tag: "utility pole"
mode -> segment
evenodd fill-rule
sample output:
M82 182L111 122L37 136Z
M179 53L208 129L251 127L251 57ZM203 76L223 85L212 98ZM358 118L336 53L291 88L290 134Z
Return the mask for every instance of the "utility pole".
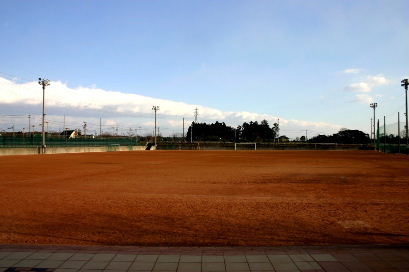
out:
M193 128L194 122L193 120L191 127L191 137L190 142L193 143Z
M29 123L28 128L29 131L28 132L30 136L31 128L31 115L28 115L28 119Z
M99 125L99 136L103 135L102 134L102 120L100 116Z
M152 110L154 110L155 119L155 123L154 138L154 142L156 148L157 142L157 128L156 130L157 122L157 111L160 109L159 106L154 106L153 105Z
M277 138L277 143L279 143L279 139L280 141L279 136L280 124L280 120L278 117L278 125Z
M49 122L48 121L44 122L46 123L46 132L48 135L48 126Z
M408 130L408 100L407 95L409 83L408 79L403 79L401 82L401 86L405 88L405 96L406 114L406 127L405 125L406 133L406 144L409 145Z
M38 80L39 85L41 85L43 90L43 94L42 111L42 154L45 154L46 152L45 133L44 129L44 125L45 111L44 113L45 105L45 87L50 85L50 81L48 79L44 79L40 78Z
M375 112L377 107L377 103L372 103L371 102L370 107L373 108L373 113L374 127L373 132L374 138L373 138L374 140L374 144L376 150L376 137L377 139L376 135L375 120L376 120L375 116Z
M65 114L64 113L63 126L64 136L66 133L65 134L66 121Z
M305 140L307 143L308 138L308 134L307 136L308 130L305 130L306 134Z
M198 112L198 108L196 107L194 112L195 124L197 122Z

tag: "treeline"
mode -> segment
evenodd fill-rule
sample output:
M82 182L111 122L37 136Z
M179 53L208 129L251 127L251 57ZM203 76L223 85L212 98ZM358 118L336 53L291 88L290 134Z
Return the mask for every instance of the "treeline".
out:
M188 129L186 137L187 141L193 140L194 141L219 141L242 142L271 142L275 140L279 132L279 126L275 122L271 128L267 120L264 120L259 123L257 121L245 122L242 125L235 128L228 126L223 122L216 122L211 124L201 123L193 123Z
M278 124L274 123L271 127L266 119L260 122L260 123L256 121L246 122L236 128L227 125L223 122L217 122L211 124L203 123L192 123L189 127L185 139L187 141L215 141L238 142L283 142L288 141L288 137L283 135L278 139L280 129ZM295 142L322 143L358 144L369 144L371 141L369 135L359 130L353 130L343 129L336 133L331 135L318 135L307 140L304 136L296 138Z
M340 131L339 132L329 136L325 135L319 135L312 138L307 141L307 142L314 143L330 143L351 144L369 144L371 140L370 141L369 135L359 130L352 130L344 129Z

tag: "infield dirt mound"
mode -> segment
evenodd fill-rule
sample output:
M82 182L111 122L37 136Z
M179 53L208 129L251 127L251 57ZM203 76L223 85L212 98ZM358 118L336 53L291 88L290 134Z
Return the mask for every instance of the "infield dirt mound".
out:
M176 245L181 246L202 245L241 245L252 246L376 243L408 243L409 223L409 161L407 156L386 154L367 151L148 151L119 152L0 157L0 244L79 244L130 245Z

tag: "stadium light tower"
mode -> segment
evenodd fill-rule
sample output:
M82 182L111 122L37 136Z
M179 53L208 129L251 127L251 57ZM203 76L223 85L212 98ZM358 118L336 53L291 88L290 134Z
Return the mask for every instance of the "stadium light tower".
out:
M409 144L408 137L408 101L407 97L408 87L409 84L408 79L403 79L401 82L401 86L405 88L405 96L406 112L406 127L405 125L406 133L406 142L407 146Z
M371 102L370 107L373 108L373 121L374 119L373 128L374 137L373 135L374 142L374 146L376 143L376 130L375 125L376 121L375 123L376 118L375 117L375 113L377 105L377 103L372 103Z
M157 144L157 127L156 129L157 125L157 111L159 110L159 106L154 106L153 105L152 110L154 110L155 114L155 123L154 138L155 148Z
M45 106L44 108L45 102L45 87L50 85L50 81L48 79L40 78L38 80L39 85L41 85L43 90L43 94L42 111L42 154L45 154L46 152L45 133L44 127L45 111L44 112Z

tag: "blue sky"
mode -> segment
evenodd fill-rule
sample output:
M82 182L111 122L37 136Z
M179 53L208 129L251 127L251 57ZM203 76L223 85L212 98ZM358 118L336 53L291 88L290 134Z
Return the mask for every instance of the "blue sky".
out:
M396 112L404 110L404 93L399 80L409 75L409 28L409 1L211 1L1 1L0 18L0 76L22 84L42 76L64 83L70 88L87 87L186 103L227 112L248 112L291 120L329 123L338 126L369 131L370 101L379 102L378 113L396 119ZM0 103L19 107L24 99L5 102L7 93L4 87L3 99ZM202 109L204 121L215 121L206 115L206 110ZM9 107L2 107L0 114L10 114ZM223 120L234 125L242 120ZM299 124L299 129L308 129L308 125ZM322 132L332 132L326 126ZM297 124L287 129L298 129Z

